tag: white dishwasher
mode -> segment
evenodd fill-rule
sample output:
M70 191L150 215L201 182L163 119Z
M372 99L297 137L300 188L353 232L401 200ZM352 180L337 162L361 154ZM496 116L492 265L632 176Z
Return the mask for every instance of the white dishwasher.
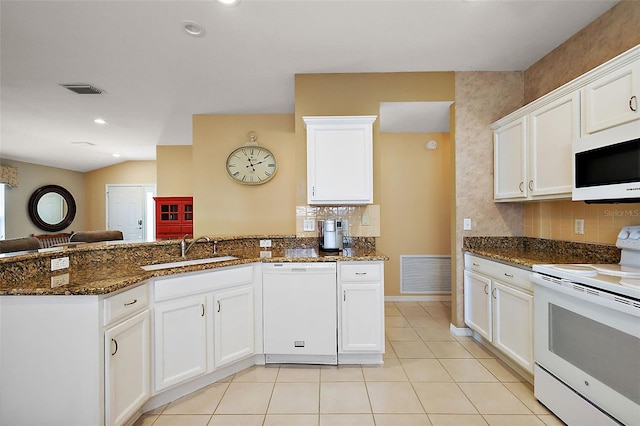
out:
M263 277L263 317L265 362L270 363L337 364L337 301L336 262L285 263L266 263L262 265Z

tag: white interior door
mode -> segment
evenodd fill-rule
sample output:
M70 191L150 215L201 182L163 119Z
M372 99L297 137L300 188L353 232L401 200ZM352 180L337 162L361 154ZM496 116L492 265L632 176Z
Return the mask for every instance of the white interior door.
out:
M145 189L145 185L107 185L107 229L112 230L119 230L123 232L124 239L132 242L145 240L147 222L145 208L146 202Z

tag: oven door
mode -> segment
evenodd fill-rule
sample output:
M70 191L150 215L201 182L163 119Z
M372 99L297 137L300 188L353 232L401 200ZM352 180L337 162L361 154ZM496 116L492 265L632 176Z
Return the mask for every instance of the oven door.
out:
M626 425L639 425L640 415L640 308L591 294L586 287L555 279L551 281L541 279L541 274L533 274L532 279L536 285L534 291L534 356L536 363L604 411ZM620 309L615 308L616 304L620 305Z

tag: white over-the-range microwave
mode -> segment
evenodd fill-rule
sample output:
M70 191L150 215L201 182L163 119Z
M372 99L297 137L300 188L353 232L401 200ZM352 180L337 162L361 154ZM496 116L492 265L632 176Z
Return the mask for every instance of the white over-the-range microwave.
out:
M583 200L588 203L623 203L640 202L640 119L632 122L614 127L586 136L576 139L573 144L573 185L572 200Z

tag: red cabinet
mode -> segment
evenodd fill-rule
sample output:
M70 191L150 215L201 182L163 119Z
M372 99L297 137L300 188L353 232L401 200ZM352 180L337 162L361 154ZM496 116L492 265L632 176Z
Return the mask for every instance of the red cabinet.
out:
M168 239L181 238L186 234L193 235L193 197L154 197L156 208L156 239Z

